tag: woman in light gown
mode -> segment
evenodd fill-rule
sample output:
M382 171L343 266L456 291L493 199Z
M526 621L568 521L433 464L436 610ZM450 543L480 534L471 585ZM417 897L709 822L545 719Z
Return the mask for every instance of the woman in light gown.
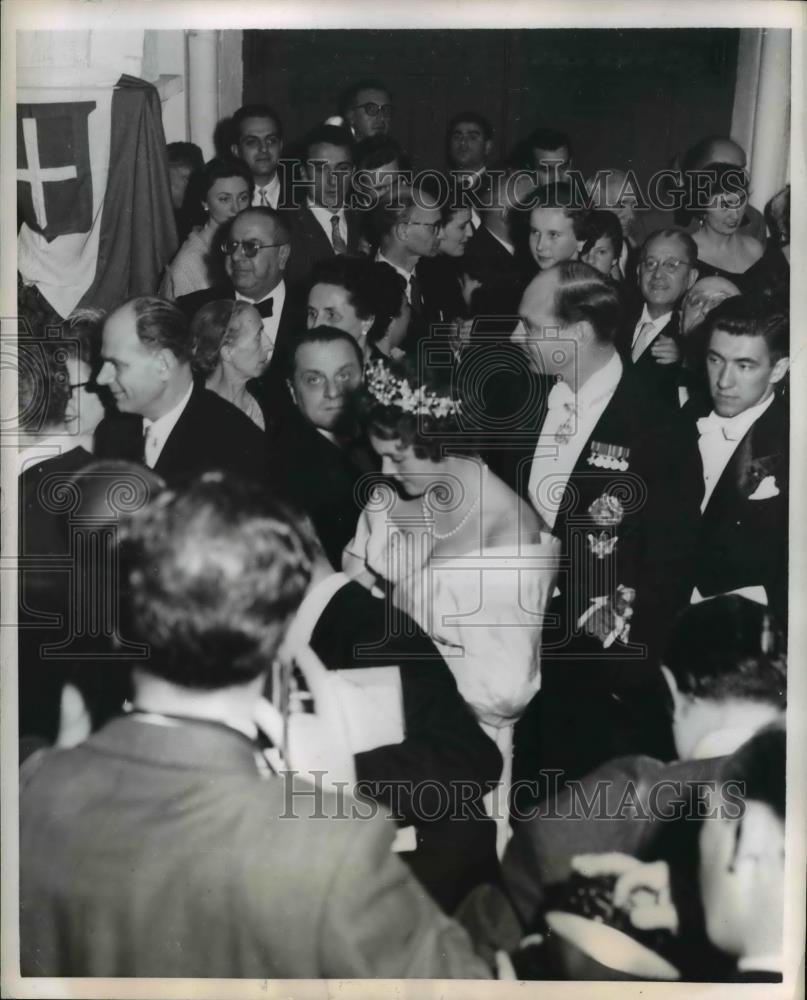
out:
M460 691L484 729L497 743L505 762L494 815L499 825L500 851L508 836L506 806L511 767L512 727L540 686L540 646L542 618L554 588L559 543L542 529L538 515L486 466L461 438L461 401L451 397L447 374L433 369L421 377L412 363L378 360L368 366L359 407L371 444L382 459L382 472L395 482L386 489L377 486L366 501L354 538L345 549L342 568L348 575L369 587L389 591L394 604L412 616L436 643L454 675Z

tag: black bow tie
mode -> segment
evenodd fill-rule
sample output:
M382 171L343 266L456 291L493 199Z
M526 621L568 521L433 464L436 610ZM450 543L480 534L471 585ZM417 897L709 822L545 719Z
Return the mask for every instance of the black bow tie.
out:
M259 313L262 318L272 317L273 313L273 296L254 304Z

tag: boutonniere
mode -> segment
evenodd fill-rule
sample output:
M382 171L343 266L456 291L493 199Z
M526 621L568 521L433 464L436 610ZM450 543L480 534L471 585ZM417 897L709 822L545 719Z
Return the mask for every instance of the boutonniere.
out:
M747 498L754 501L763 500L779 496L780 492L774 475L768 475L761 479L756 488Z
M614 535L610 535L605 530L596 535L592 533L588 533L586 537L591 553L601 560L613 554L618 541L618 536Z
M629 467L630 447L594 441L590 442L590 453L587 459L588 464L599 468L610 469L616 471L627 471Z

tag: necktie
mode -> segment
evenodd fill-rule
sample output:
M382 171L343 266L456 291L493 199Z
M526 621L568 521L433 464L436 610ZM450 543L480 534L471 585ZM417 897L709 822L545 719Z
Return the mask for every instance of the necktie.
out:
M419 316L422 312L422 300L418 281L413 270L408 280L409 301L411 307Z
M653 323L649 321L645 321L640 327L633 344L631 354L634 363L641 355L647 346L650 340L650 334L653 328Z
M260 202L261 206L271 207L267 194L267 188L259 188L259 194Z
M549 412L560 410L565 414L562 422L557 428L554 434L554 440L559 444L567 444L575 428L577 417L576 399L574 393L565 381L561 380L555 383L549 394L547 401L547 407Z
M338 214L334 214L331 218L332 236L332 243L335 254L340 255L347 253L347 245L341 234L339 226L340 219Z
M147 424L144 429L144 460L146 465L150 468L154 468L157 458L157 442L155 434L153 432L153 424Z
M270 297L254 304L259 313L262 318L272 317L273 313L273 297Z

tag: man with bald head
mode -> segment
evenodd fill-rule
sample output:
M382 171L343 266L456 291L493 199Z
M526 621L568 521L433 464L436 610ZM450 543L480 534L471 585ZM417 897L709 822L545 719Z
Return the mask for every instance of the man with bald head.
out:
M118 411L101 422L96 432L96 456L138 461L155 470L171 488L216 468L256 479L265 475L263 434L254 423L233 405L211 391L194 384L191 367L192 337L187 317L174 304L156 297L136 297L109 314L104 325L100 369L96 382L100 386L108 386Z
M740 289L725 277L714 275L702 278L695 282L684 297L680 312L680 328L683 356L678 378L678 396L681 407L691 400L699 407L708 402L708 386L699 356L701 351L699 329L711 311L726 299L741 295Z
M620 296L616 286L587 263L566 261L536 275L526 288L519 307L521 322L510 339L524 354L534 373L533 383L512 403L513 427L504 430L497 471L540 515L562 544L561 572L543 636L541 693L515 729L520 778L534 779L536 755L541 768L559 768L567 778L579 777L598 764L626 753L671 755L671 736L658 658L676 609L687 600L701 483L680 412L659 407L655 389L621 357L615 342L620 322Z

